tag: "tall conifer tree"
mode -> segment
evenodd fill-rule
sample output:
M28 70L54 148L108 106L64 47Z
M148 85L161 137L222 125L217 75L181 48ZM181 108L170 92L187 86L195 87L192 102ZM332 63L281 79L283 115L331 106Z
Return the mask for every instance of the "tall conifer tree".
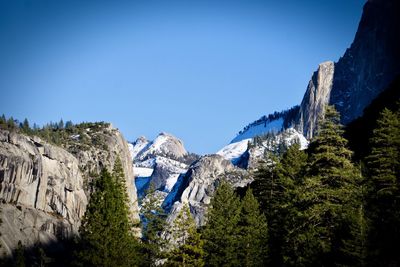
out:
M268 234L267 224L265 215L260 212L258 200L254 196L251 189L248 189L243 199L242 198L240 217L238 224L239 235L238 242L238 248L237 250L240 266L246 266L250 267L257 266L265 266L267 262L267 258L268 252L267 248Z
M293 226L293 219L297 214L295 205L297 201L294 192L301 181L306 163L307 156L305 152L301 150L299 144L293 144L280 158L274 157L275 164L266 165L259 169L255 174L255 180L251 186L254 190L257 198L261 203L267 219L269 236L268 240L269 248L269 264L276 266L281 266L290 253L293 248L291 240L287 239L287 236Z
M205 262L207 266L238 266L239 262L237 253L238 243L238 223L240 216L240 201L233 189L227 182L222 181L216 191L214 196L211 201L207 216L207 222L203 233L205 256Z
M204 262L203 255L204 257L203 245L204 241L202 240L200 235L197 230L195 221L190 212L189 204L184 202L182 209L178 214L176 218L172 223L171 236L176 243L175 247L169 253L168 259L165 266L184 266L199 267L204 266Z
M369 235L369 253L371 265L396 266L400 264L400 255L399 251L400 237L400 168L400 111L393 112L388 109L384 109L381 113L380 117L377 121L377 126L370 141L371 147L371 152L367 159L367 163L369 174L369 198L368 213L372 223Z
M362 220L357 219L353 214L359 214L360 207L362 207L361 184L361 177L360 172L351 162L351 151L346 148L347 140L342 137L342 127L339 123L340 119L337 111L332 106L328 106L325 111L325 118L321 120L318 134L309 147L309 162L304 180L297 193L299 212L292 233L288 238L293 241L293 257L291 264L299 266L329 266L342 264L355 265L363 261L354 257L354 246L346 246L347 241L356 238L353 234L361 238L363 229L359 224ZM357 246L363 246L361 240Z
M113 174L104 169L99 177L95 181L95 188L92 194L80 228L80 251L78 251L78 258L75 264L85 266L135 266L140 265L139 256L137 252L139 244L132 232L132 223L129 218L129 209L127 203L128 200L126 195L122 169L117 161Z

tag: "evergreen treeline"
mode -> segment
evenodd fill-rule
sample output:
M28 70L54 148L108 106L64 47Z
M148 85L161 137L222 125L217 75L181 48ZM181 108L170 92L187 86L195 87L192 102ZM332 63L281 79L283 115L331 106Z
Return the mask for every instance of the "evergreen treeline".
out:
M243 128L244 129L239 132L240 135L251 127L254 126L264 123L264 125L265 125L270 122L281 118L283 119L283 128L287 128L291 126L295 120L297 115L300 108L298 105L295 106L289 109L281 111L282 112L275 112L271 114L262 116L261 118L251 123Z
M86 122L75 124L70 121L64 122L62 119L58 122L50 122L41 127L34 123L32 127L26 117L22 123L12 117L7 119L4 114L0 118L0 129L2 129L22 133L31 136L37 136L50 143L60 146L66 147L76 145L81 149L86 149L93 145L106 150L105 140L103 140L101 135L97 134L110 125L109 123L103 122L94 122L96 123ZM88 135L88 131L92 131L92 134Z
M369 141L369 152L360 164L353 164L352 153L347 147L347 141L343 136L343 130L339 123L339 115L332 106L327 108L324 120L320 121L318 134L306 151L300 151L297 145L290 147L282 157L271 159L255 173L255 182L251 185L267 219L269 236L268 241L269 252L268 261L271 266L398 266L400 262L398 250L400 243L399 227L400 223L399 201L400 177L400 109L398 105L395 111L385 109L381 112L372 136Z

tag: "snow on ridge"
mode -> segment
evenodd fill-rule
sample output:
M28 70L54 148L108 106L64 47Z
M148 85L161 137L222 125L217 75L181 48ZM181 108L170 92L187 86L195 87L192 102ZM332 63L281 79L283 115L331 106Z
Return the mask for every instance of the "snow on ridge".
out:
M250 137L249 139L245 139L234 143L231 143L224 147L215 154L217 154L223 156L225 159L233 161L237 159L246 151L248 146L248 142L252 140Z
M154 170L153 168L139 167L134 167L134 173L135 177L150 177L152 174Z
M129 150L131 154L133 160L135 160L143 151L147 149L150 143L145 137L140 137L133 143L128 143Z
M165 191L169 193L172 189L176 183L178 178L181 174L182 173L174 173L176 174L172 174L167 178L165 187Z
M267 134L269 132L278 132L282 130L283 126L284 119L282 118L277 118L279 119L273 120L268 122L262 121L259 123L251 126L242 132L237 135L231 142L231 144L239 142L246 139L250 139L256 137L254 136L259 136Z

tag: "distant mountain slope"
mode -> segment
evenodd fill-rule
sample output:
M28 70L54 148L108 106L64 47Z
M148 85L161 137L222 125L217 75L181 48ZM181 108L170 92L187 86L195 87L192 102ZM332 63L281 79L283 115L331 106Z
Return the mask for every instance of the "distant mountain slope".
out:
M276 112L267 116L264 116L244 127L230 143L215 153L222 156L226 159L231 161L235 165L239 164L242 166L249 166L247 163L243 164L243 156L248 150L248 144L253 142L254 138L267 136L268 135L273 135L273 142L280 143L288 145L298 141L304 149L308 143L304 136L293 128L294 123L299 110L299 106L294 106L293 108L280 112ZM259 150L263 150L267 149L260 144ZM260 159L260 154L256 157Z

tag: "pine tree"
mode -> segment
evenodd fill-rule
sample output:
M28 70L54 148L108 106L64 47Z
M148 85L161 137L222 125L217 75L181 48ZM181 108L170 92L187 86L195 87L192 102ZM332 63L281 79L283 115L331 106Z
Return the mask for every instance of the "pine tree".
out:
M288 257L292 248L290 240L286 238L293 225L293 219L297 213L295 206L296 201L294 191L302 179L302 172L304 172L304 167L306 163L307 156L305 152L301 150L299 144L294 144L279 158L274 156L271 161L268 157L266 160L272 163L262 166L256 171L254 181L251 185L267 219L269 235L268 242L269 246L269 263L274 266L279 266L283 265L284 259Z
M168 259L165 265L168 266L188 266L199 267L204 266L203 251L203 241L200 235L197 231L196 225L195 221L190 212L190 209L188 203L185 203L180 211L177 216L172 225L171 236L174 242L178 242L177 243L176 247L169 252Z
M233 189L227 182L222 181L216 191L214 196L211 201L207 216L207 221L203 232L205 255L205 262L207 266L237 266L239 262L237 254L238 242L238 223L240 216L240 201Z
M377 121L377 126L370 141L371 147L371 153L366 159L369 172L369 198L368 211L369 217L372 223L369 238L369 252L371 265L376 264L396 266L400 264L400 255L398 249L400 242L400 232L399 228L400 222L400 203L399 199L400 193L400 111L393 112L385 108L381 113L380 117Z
M3 113L2 116L0 118L0 126L2 126L2 127L6 125L7 121L5 116Z
M151 266L155 266L157 261L165 257L163 249L165 248L166 242L162 236L163 231L164 233L166 222L166 215L164 211L160 206L159 200L157 199L154 186L151 184L149 189L147 190L145 202L142 205L142 209L143 233L142 238L144 245L144 252L146 265Z
M25 247L23 246L21 241L19 239L18 244L15 252L15 256L14 265L16 267L24 267L26 266L25 261Z
M58 122L57 128L60 129L64 129L64 123L63 119L59 119L61 120Z
M80 228L80 250L78 253L78 260L76 264L86 266L136 266L140 264L140 259L137 252L139 244L132 233L132 224L129 219L129 210L127 204L127 199L125 191L123 191L123 183L121 178L121 174L117 169L112 176L105 168L95 182L94 191L91 196L89 203Z
M260 211L258 201L254 196L251 189L248 189L245 196L242 200L241 206L240 217L238 224L239 237L237 250L240 266L247 266L251 267L256 266L264 266L267 262L267 254L268 256L267 246L268 234L266 218Z
M329 266L341 264L355 265L362 260L352 258L353 251L348 251L350 247L345 245L347 240L355 239L353 229L364 229L357 224L361 221L356 219L352 214L357 214L362 204L360 187L361 179L360 171L350 162L352 152L346 148L347 140L342 137L342 128L339 122L339 113L330 105L325 112L325 118L319 123L320 127L317 137L311 143L309 149L309 163L303 183L297 192L299 210L294 227L289 238L292 242L294 255L291 264L299 266ZM357 231L358 235L362 237L362 233Z
M7 121L7 128L10 130L14 130L16 127L15 121L14 121L13 117L10 117Z

